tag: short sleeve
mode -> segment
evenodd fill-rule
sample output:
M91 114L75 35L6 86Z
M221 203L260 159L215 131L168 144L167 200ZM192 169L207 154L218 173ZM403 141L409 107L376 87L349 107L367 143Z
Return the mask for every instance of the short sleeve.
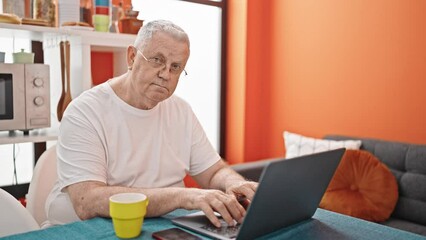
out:
M92 180L106 183L107 179L107 173L106 154L101 139L92 122L89 121L90 117L78 108L70 104L62 120L60 127L60 134L57 145L58 165L58 174L61 190L65 187L78 182Z
M190 160L190 166L189 175L193 176L201 173L206 170L220 160L221 158L217 152L213 147L206 135L204 130L195 115L191 109L193 126L192 131L192 138Z

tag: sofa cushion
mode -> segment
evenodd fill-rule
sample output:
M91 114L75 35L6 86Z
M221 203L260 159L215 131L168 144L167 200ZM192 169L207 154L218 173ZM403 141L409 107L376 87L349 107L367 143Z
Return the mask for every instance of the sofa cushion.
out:
M338 140L357 139L362 140L362 144L361 148L372 153L381 161L388 166L396 178L399 189L399 198L395 209L391 217L405 220L426 226L426 145L413 144L390 141L368 138L358 138L349 136L333 135L327 135L324 139Z
M387 220L393 211L398 199L398 188L395 178L386 166L382 163L373 155L367 151L353 150L347 150L344 155L326 191L320 204L320 207L329 210L371 221L379 222Z
M404 220L390 217L391 218L381 224L402 230L411 232L426 236L426 226L418 224Z
M285 146L286 154L285 158L291 158L309 154L342 148L351 149L355 150L359 149L362 143L360 140L349 140L339 141L319 139L304 136L299 134L293 133L284 130L283 135Z

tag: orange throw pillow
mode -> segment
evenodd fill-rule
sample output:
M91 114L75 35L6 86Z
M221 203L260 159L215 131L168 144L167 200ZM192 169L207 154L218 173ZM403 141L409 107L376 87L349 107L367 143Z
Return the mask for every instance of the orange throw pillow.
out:
M341 162L336 171L320 203L320 207L332 211L371 221L378 222L384 221L389 218L394 209L398 199L398 186L395 178L386 165L382 163L372 154L366 151L358 150L346 150Z

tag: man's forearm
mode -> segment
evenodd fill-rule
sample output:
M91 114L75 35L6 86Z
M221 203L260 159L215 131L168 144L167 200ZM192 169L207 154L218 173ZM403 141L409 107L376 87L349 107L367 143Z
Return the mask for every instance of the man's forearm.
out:
M251 201L257 188L258 183L250 181L249 182L231 168L224 162L220 160L214 167L209 174L211 177L209 183L206 185L210 188L218 189L223 191L227 194L231 194L238 198L241 197L246 197L247 201Z
M193 210L197 209L202 210L213 224L220 227L220 223L214 212L219 212L228 223L232 225L234 219L241 222L245 212L244 208L237 202L235 196L244 196L251 200L258 183L246 181L243 177L227 166L224 162L220 161L208 170L194 177L199 181L204 188L214 188L212 189L186 188L155 188L149 189L131 188L116 186L107 186L101 182L91 181L81 182L68 186L66 190L70 196L74 208L79 218L83 220L95 217L110 217L109 210L109 197L117 193L136 192L143 193L148 197L149 201L146 217L160 216L178 208ZM205 180L201 180L204 176Z
M74 186L70 186L68 190L70 194L74 207L78 216L83 220L99 216L104 217L110 217L109 212L109 197L117 193L134 192L139 192L144 194L148 197L149 201L147 212L147 217L160 216L173 210L180 207L182 203L185 189L183 188L167 188L145 189L131 188L115 186L100 186L96 184L84 183L78 183L81 184L87 184L85 185L80 185L78 189Z
M226 191L230 184L234 184L237 182L241 181L245 181L245 179L239 174L225 164L224 165L224 166L217 171L213 176L210 182L210 186L208 187L215 189L219 189L223 191Z

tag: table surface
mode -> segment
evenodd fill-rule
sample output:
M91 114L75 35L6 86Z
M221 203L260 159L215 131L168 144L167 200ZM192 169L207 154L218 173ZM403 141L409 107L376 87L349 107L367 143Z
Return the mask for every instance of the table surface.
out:
M350 217L318 208L313 218L280 230L263 237L259 239L320 239L375 239L401 239L408 240L421 239L425 240L426 237L378 224ZM115 235L113 228L111 219L105 218L95 218L93 219L49 228L32 232L5 237L4 239L14 239L18 240L27 239L105 239L118 239ZM182 210L176 210L162 217L145 219L141 235L137 239L152 239L151 234L156 231L175 227L169 219L188 214L190 211ZM208 238L202 236L203 240Z

